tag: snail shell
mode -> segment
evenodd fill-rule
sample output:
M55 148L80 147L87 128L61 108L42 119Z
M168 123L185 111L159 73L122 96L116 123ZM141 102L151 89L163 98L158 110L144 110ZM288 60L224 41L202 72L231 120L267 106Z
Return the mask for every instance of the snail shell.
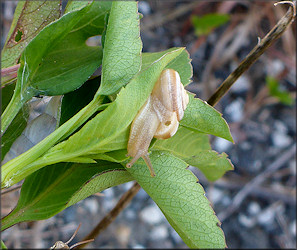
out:
M144 159L150 171L151 176L156 176L149 158L148 149L151 141L154 137L158 139L167 139L173 136L176 132L179 125L179 121L183 118L184 112L189 101L189 97L181 82L178 72L172 69L167 69L162 72L153 89L151 94L134 119L132 123L127 147L128 155L134 158L126 165L129 169L141 156Z

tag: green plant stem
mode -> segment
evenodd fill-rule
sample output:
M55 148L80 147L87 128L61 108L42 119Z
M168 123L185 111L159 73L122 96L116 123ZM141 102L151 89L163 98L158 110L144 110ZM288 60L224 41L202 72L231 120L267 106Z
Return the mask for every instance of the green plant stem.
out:
M218 102L228 91L231 87L242 74L262 55L274 41L278 39L294 20L295 14L295 5L291 1L290 8L287 12L264 38L259 41L259 42L253 49L239 65L224 81L221 85L212 96L208 99L208 104L215 106ZM290 2L285 2L288 3Z
M23 96L22 95L22 94L18 89L16 85L16 92L14 93L12 98L1 116L1 136L3 136L3 135L15 117L23 106L31 97L30 93Z
M1 249L7 249L7 248L3 241L1 239Z
M74 116L43 140L29 150L17 157L11 160L2 166L1 181L1 188L7 188L28 176L31 173L42 167L42 165L38 164L34 164L34 162L54 145L62 139L70 135L98 110L102 102L104 97L99 96L91 102Z

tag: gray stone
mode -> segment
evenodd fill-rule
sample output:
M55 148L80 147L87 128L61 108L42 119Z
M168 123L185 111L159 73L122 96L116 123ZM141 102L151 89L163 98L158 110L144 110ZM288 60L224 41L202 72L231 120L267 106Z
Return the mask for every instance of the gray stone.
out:
M165 218L161 211L160 210L157 206L158 205L153 204L145 208L140 212L140 216L141 220L148 224L153 225L160 223L163 220L165 220Z

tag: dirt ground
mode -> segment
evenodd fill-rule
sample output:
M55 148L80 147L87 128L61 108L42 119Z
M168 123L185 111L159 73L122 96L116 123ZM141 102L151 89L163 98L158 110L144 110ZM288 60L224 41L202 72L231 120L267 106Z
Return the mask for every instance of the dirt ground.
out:
M234 165L234 170L227 173L218 181L211 183L194 167L189 167L197 176L205 191L222 225L228 248L296 248L296 22L291 26L234 85L215 107L223 114L230 127L235 143L230 143L223 139L211 137L212 148L219 152L226 152ZM141 35L144 53L160 51L173 47L186 47L190 54L194 71L193 80L187 89L206 101L224 79L233 71L258 42L258 38L263 38L286 12L289 6L283 5L274 6L272 1L139 1L139 10L143 15L141 22ZM19 224L10 228L2 233L1 238L9 248L50 248L57 240L67 241L80 223L82 224L78 234L70 245L82 240L114 206L121 196L131 187L133 183L126 184L105 190L102 195L93 195L47 220ZM110 227L89 244L88 248L187 248L177 233L174 231L156 205L144 191L140 190L129 205L117 218ZM230 19L227 23L203 35L197 35L192 20L193 16L203 16L210 13L228 14ZM277 80L280 90L287 93L293 101L290 105L283 103L269 92L267 85L267 76ZM16 2L10 1L2 1L2 16L5 21L2 27L5 35L8 31ZM19 190L1 196L1 211L4 216L14 207L18 198Z

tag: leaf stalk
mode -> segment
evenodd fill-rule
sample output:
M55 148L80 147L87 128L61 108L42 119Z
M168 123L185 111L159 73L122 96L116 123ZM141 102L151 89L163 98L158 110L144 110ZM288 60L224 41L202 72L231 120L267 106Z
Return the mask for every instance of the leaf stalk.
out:
M64 138L68 137L70 135L98 110L101 105L104 98L103 96L98 96L85 107L81 110L74 116L43 140L27 151L19 156L11 160L2 166L1 177L1 188L7 188L15 184L26 177L31 173L42 167L45 164L37 164L36 160L40 157L46 152L53 146Z

